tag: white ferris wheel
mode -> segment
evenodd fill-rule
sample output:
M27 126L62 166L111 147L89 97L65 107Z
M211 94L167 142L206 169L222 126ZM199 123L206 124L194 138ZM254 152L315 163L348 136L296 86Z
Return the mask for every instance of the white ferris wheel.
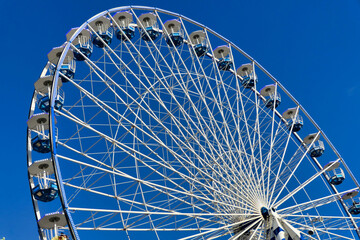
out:
M360 186L347 165L321 129L290 93L256 61L231 42L204 25L178 14L155 8L132 6L111 9L98 14L80 26L69 31L64 44L51 50L48 55L48 62L37 80L29 114L27 146L28 156L28 176L40 240L61 239L183 239L359 239L359 222L360 204L357 196Z

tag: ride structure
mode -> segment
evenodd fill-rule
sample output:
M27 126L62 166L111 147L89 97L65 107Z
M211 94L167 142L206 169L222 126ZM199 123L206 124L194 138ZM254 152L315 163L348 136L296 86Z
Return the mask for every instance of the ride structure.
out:
M66 42L50 51L47 63L36 83L29 114L27 136L28 178L40 240L121 237L128 239L303 239L354 239L360 237L359 224L360 203L356 197L360 186L350 169L325 134L295 98L268 72L256 61L234 44L209 28L181 15L160 9L136 6L111 9L97 14L79 27L71 29L66 35Z

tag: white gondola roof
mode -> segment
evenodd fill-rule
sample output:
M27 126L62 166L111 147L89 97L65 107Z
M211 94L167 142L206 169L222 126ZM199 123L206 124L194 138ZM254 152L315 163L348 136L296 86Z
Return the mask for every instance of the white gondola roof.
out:
M240 66L237 70L237 74L241 76L242 77L246 76L253 72L253 64L251 63L246 63L248 64L244 64Z
M276 85L274 84L269 84L271 85L267 85L263 87L260 91L260 94L265 97L270 95L274 93L275 93L276 87Z
M315 142L319 140L320 138L320 134L314 133L312 134L310 134L303 139L303 142L307 144L312 144L310 143Z
M95 30L96 30L96 26L97 24L101 24L105 26L109 26L110 28L111 21L110 23L110 19L104 16L102 16L89 23L90 26Z
M328 163L322 168L324 169L330 166L331 164L332 166L325 171L331 171L338 168L340 166L340 162L339 161L335 162L337 161L332 161Z
M121 12L117 12L113 17L116 22L117 22L120 27L128 27L128 26L132 21L133 23L133 18L132 14L128 11L119 11Z
M221 45L223 46L219 46L215 49L214 50L214 56L219 59L222 58L223 58L229 55L230 51L230 50L229 46L225 45Z
M354 197L358 195L359 192L357 190L353 190L351 191L350 191L346 193L345 193L340 197L344 200L347 200Z
M295 114L298 112L297 107L294 108L290 108L285 111L282 115L283 118L286 119L291 119L297 115L299 114Z
M89 40L91 35L91 34L89 30L85 29L81 30L81 31L78 36L84 36L88 38ZM67 40L69 41L74 34L79 28L72 28L66 35ZM76 44L75 42L74 44Z
M51 88L51 84L52 86L54 76L53 75L49 75L49 76L42 77L37 80L34 84L35 89L36 91L41 93L46 94L49 92L49 88ZM59 78L57 83L57 87L60 88L62 86L62 82L60 78Z
M62 53L64 49L64 47L62 46L60 47L56 47L51 50L48 54L47 56L49 61L54 64L57 64L59 59L60 59ZM72 51L70 49L66 54L66 59L64 59L64 63L68 63L70 59L70 62L74 57L74 55Z
M143 27L146 27L154 25L157 21L156 15L153 13L145 13L141 15L140 15L138 19L141 23ZM141 25L139 24L138 24L139 26Z
M39 113L41 114L36 114L31 117L27 122L28 128L33 130L37 130L37 127L42 125L44 126L44 130L48 130L49 128L49 114L47 113Z
M45 171L47 175L50 175L54 173L53 166L53 161L50 159L42 159L44 160L40 160L33 163L28 167L28 172L29 170L30 175L34 176L38 176L39 175Z
M53 229L55 224L56 224L57 227L65 227L67 224L66 218L64 214L62 213L49 213L51 214L47 214L41 218L38 222L40 228L45 229Z
M190 42L193 44L198 44L202 42L203 42L206 37L206 35L204 31L200 30L192 32L189 36Z
M181 28L181 23L180 21L176 19L171 19L173 20L169 20L164 23L164 26L168 33L177 32L179 32Z

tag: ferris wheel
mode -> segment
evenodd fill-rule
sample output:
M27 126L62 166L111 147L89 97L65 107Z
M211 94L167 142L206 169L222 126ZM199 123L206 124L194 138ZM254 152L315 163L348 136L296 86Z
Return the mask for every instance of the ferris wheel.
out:
M360 186L347 165L321 129L289 92L257 62L234 44L204 25L178 14L155 8L132 6L111 9L98 14L66 34L66 43L50 50L47 63L36 83L29 114L27 143L28 177L40 240L63 239L176 239L359 239L360 202L357 196Z

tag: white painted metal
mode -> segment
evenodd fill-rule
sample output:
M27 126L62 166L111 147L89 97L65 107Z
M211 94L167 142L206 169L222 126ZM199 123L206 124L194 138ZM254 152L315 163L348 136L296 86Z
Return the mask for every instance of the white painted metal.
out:
M271 85L267 85L263 87L260 91L260 94L265 97L268 96L272 95L272 94L276 93L276 85L274 84L269 84Z
M40 160L36 161L28 167L28 172L29 170L30 175L34 176L38 176L41 174L46 173L46 175L50 175L54 173L53 163L51 159L42 159L44 160Z
M340 197L344 200L347 200L353 198L357 196L359 192L358 190L354 190L347 192Z
M214 54L215 58L219 59L224 58L228 56L230 52L230 50L229 46L225 45L221 46L218 46L218 47L214 49Z
M72 28L66 35L67 42L68 40L69 42L71 38L72 40L73 38L72 43L76 45L77 44L80 42L89 40L91 36L90 31L86 29L76 28ZM82 40L83 39L85 40Z
M206 38L206 35L204 31L200 30L192 32L189 36L190 42L195 45L198 44L202 43Z
M252 63L246 63L248 64L244 64L240 66L237 70L237 74L242 77L250 75L254 70L253 65Z
M284 119L292 119L297 116L298 108L296 107L294 108L290 108L285 111L282 115Z
M303 139L303 142L306 144L310 144L319 140L320 139L320 135L317 133L312 133L314 134L310 134Z
M136 239L136 232L146 231L152 239L163 239L162 231L177 234L183 232L182 239L231 239L244 238L265 239L264 227L265 221L260 212L261 207L276 207L279 218L288 224L293 236L298 236L300 232L308 236L305 229L314 228L320 239L354 238L358 219L348 214L342 201L352 197L359 186L348 168L344 165L354 182L339 193L338 189L328 184L325 172L344 162L323 133L296 100L263 68L240 49L210 29L180 15L157 9L142 7L112 9L94 16L80 27L67 34L68 43L64 46L64 52L75 51L85 58L84 63L74 79L69 79L65 90L71 94L61 111L53 110L61 120L57 125L60 129L55 158L59 168L55 172L55 181L65 189L67 197L61 200L75 218L74 231L86 230L123 231L127 239ZM169 32L169 22L162 21L170 16L180 20L175 24L184 31L184 37L194 45L204 41L209 42L210 53L204 57L193 56L192 46L185 44L178 48L170 48L163 40L146 42L135 38L112 47L103 42L105 47L96 57L88 58L75 47L78 34L97 35L96 30L92 24L106 16L118 30L133 20L143 28L157 23ZM327 141L339 161L323 167L317 160L310 157L307 151L320 136ZM282 91L296 108L286 110L283 116L276 110L268 109L259 103L267 96ZM259 74L266 75L276 84L269 84L263 75L259 80L268 85L259 92L255 87L251 90L244 90L236 77L243 76L245 67ZM297 134L289 130L284 120L292 117L293 113L306 116L311 131L319 131L303 139ZM217 68L217 59L238 54L244 55L251 64L242 65L237 71L223 72ZM224 45L212 51L211 43L213 38L224 41ZM309 212L313 219L323 217L327 221L309 222ZM198 30L188 35L187 24L191 24L190 31ZM125 16L127 23L119 21L120 16ZM59 64L66 58L64 54L59 58ZM333 215L324 214L324 207ZM56 74L54 84L60 81ZM235 67L238 60L234 57L233 62ZM67 79L64 74L57 72L62 77ZM86 202L87 206L81 206L81 202Z
M39 222L40 227L46 229L53 229L55 224L58 227L65 227L67 224L66 218L65 218L64 214L60 213L49 213L51 214L47 214L40 219Z
M113 17L113 18L120 27L128 27L130 23L134 22L133 21L133 17L132 14L128 11L119 11L121 12L117 12Z
M50 88L51 88L54 76L50 75L44 77L40 77L34 84L35 90L40 93L45 94L49 93ZM57 84L57 88L60 88L62 85L62 81L58 81Z
M43 128L44 130L48 130L49 128L49 114L45 113L39 113L41 114L36 114L31 117L27 122L28 128L32 130L38 130L39 127Z
M108 18L104 16L102 16L95 20L89 23L89 24L93 29L97 29L99 26L103 26L109 28L111 23L109 18Z
M153 25L157 23L156 15L153 13L145 13L141 15L140 15L138 19L138 21L140 21L142 26L146 28L147 27L153 26Z
M168 33L179 32L181 28L181 23L180 21L176 19L171 19L173 20L169 20L165 22L164 21L164 26L165 28Z
M63 45L62 47L57 47L52 49L48 54L48 60L52 63L56 65L57 64L64 49ZM66 54L66 56L63 63L69 63L72 59L73 61L74 56L72 51L67 51Z
M338 161L332 161L328 163L324 166L324 169L328 169L325 171L331 171L339 167L340 166L340 162Z

